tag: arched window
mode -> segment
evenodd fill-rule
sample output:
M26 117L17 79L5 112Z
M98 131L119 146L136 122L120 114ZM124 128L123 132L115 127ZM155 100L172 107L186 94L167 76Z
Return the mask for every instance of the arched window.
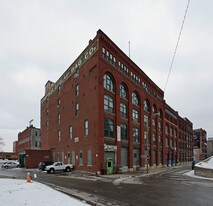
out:
M88 136L88 134L89 130L87 129L89 129L88 126L88 121L87 118L84 122L84 135L87 136Z
M137 105L138 107L139 103L139 98L137 93L133 92L132 95L132 104Z
M104 83L103 81L104 88L112 92L114 92L114 86L111 76L109 74L105 74L104 77Z
M120 87L120 97L127 99L127 89L125 85L123 84L121 84Z
M144 102L144 111L149 112L150 110L150 105L148 100L146 99Z
M109 137L114 138L114 122L110 119L105 119L104 122L104 135L105 137Z

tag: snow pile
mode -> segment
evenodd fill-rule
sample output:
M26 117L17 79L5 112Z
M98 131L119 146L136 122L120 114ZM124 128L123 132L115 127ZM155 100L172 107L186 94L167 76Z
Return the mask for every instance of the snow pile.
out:
M142 175L137 175L139 176L130 176L122 177L118 178L113 181L113 185L120 185L121 183L128 184L143 184L142 180L141 179Z
M196 164L196 167L200 167L209 169L213 169L213 156L210 157L205 160L201 162Z
M79 206L84 206L89 205L78 200L70 197L47 186L37 182L27 183L27 181L25 180L9 179L1 179L0 177L0 195L1 205L8 206L15 206L13 205L20 206L26 205L29 206L39 206L37 205L47 206L51 205L52 206L68 206L72 205Z
M213 182L213 178L208 178L200 176L198 176L194 174L194 170L192 170L188 172L183 174L184 175L185 175L195 178L201 179L212 180Z

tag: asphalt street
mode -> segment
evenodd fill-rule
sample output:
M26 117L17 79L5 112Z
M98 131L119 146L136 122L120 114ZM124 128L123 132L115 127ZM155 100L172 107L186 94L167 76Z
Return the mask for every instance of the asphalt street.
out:
M148 175L141 172L106 176L97 176L80 172L74 171L70 173L59 173L51 175L37 170L9 169L8 170L2 169L0 171L0 177L4 177L7 176L11 178L18 178L25 179L27 171L30 171L33 178L35 173L37 177L32 180L41 182L70 195L84 200L93 205L109 205L113 206L120 205L137 206L145 205L149 206L156 205L166 205L183 206L212 205L213 199L212 193L213 189L213 181L194 178L184 175L186 172L190 171L190 166L185 165L180 167L166 168L151 171Z

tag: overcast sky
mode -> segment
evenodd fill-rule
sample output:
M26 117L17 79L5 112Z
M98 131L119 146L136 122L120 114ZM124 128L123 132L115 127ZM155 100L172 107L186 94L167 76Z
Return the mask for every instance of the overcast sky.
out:
M0 0L0 84L0 134L5 144L0 150L12 151L12 144L17 138L18 132L23 131L33 118L33 126L40 127L40 100L44 94L44 86L48 80L56 81L88 44L89 39L94 38L98 29L101 29L128 55L128 42L131 41L131 59L163 90L165 85L172 57L188 0L106 0L83 0L33 0ZM213 62L212 53L213 43L212 39L213 35L213 0L202 1L198 0L191 0L181 39L171 74L165 93L165 99L170 106L178 111L180 116L186 117L192 121L195 128L204 128L209 136L213 136Z

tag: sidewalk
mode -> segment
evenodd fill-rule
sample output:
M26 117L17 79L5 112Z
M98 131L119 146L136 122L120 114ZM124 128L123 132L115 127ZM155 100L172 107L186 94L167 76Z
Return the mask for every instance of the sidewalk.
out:
M186 163L188 164L179 165L170 167L166 167L164 166L160 167L148 168L148 172L146 168L144 168L141 170L137 171L123 172L119 174L102 175L99 176L101 177L107 178L114 179L122 177L126 177L130 176L132 177L145 176L149 176L154 174L161 173L168 171L171 169L180 168L185 166L189 166L192 164L190 163Z

